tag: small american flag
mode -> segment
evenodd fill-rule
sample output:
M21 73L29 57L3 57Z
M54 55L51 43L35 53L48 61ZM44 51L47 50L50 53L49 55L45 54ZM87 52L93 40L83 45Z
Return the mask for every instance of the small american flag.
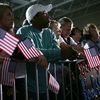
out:
M1 70L0 82L4 85L9 86L13 86L15 77L15 71L16 65L17 65L15 61L10 58L5 57L5 58L1 67L2 67Z
M11 34L7 32L0 28L0 49L1 49L11 56L13 53L19 41L18 39L11 35L9 35Z
M20 42L18 45L18 47L25 57L26 59L30 59L36 57L40 56L38 55L43 55L42 52L35 48L31 41L27 38L28 39L24 39L26 40Z
M86 49L84 49L84 52L87 60L89 64L90 68L94 68L95 67L100 66L100 58L98 53L97 53L95 48L93 46L92 48Z
M48 72L49 76L48 81L48 88L55 93L58 94L58 93L60 89L59 83L56 81L56 79L52 76L50 72Z

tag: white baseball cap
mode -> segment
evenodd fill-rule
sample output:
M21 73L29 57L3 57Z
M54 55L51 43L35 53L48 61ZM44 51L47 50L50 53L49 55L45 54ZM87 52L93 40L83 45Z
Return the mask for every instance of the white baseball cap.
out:
M35 4L31 6L26 10L26 19L30 24L30 22L35 15L39 12L44 11L49 12L52 8L52 4L50 4L46 6L45 6L41 4Z

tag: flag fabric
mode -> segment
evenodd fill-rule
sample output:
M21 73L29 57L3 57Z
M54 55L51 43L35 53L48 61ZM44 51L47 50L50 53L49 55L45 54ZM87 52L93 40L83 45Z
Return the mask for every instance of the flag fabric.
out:
M100 66L100 57L98 53L97 53L95 48L93 46L92 48L84 49L84 52L87 60L90 67L90 68L94 68L95 67Z
M35 48L31 41L27 38L28 39L24 39L26 40L20 42L18 45L18 47L25 57L27 59L29 59L40 56L41 55L43 55L42 52Z
M5 57L5 58L2 65L1 64L1 68L0 72L1 70L0 75L0 82L4 85L9 86L13 86L14 84L15 74L15 70L17 63L16 64L15 60L13 60L10 58Z
M48 72L49 75L47 76L49 76L48 81L48 89L49 89L53 92L57 94L58 94L58 93L60 89L60 88L59 84L56 80L51 74L52 73Z
M11 56L13 53L15 49L16 48L19 41L18 39L13 36L9 33L0 28L0 49L1 49Z

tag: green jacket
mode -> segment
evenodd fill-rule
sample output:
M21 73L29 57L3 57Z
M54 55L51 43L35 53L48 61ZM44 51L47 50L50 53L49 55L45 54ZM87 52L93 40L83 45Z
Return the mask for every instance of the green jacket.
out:
M42 30L43 31L39 31L39 30L35 28L34 29L32 25L26 25L28 26L24 26L20 28L19 28L16 34L16 36L17 34L19 38L22 42L25 38L29 38L31 40L35 47L41 50L46 58L49 60L56 60L61 59L61 51L58 45L56 40L56 36L54 34L51 30L47 28ZM28 85L29 91L36 92L36 77L35 68L33 63L27 63L27 69L28 81ZM45 69L44 70L42 66L38 66L38 72L39 76L38 74L39 80L39 89L41 93L46 92L46 84L45 80L46 80L45 74L46 70Z
M41 31L37 30L37 29L32 27L30 24L30 26L26 25L28 26L25 26L19 29L16 34L19 36L20 40L23 40L28 37L29 38L30 38L33 43L34 45L35 43L35 47L41 50L48 60L49 59L60 59L61 58L61 54L60 51L61 53L59 46L58 46L56 37L53 32L49 29L48 28L44 29ZM41 36L42 34L42 38Z

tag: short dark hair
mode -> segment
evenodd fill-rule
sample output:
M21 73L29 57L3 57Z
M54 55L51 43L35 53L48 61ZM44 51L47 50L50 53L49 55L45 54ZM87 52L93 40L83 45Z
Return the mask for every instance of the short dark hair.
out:
M74 27L71 31L70 37L71 36L75 35L75 32L79 32L82 33L82 30L77 27Z

